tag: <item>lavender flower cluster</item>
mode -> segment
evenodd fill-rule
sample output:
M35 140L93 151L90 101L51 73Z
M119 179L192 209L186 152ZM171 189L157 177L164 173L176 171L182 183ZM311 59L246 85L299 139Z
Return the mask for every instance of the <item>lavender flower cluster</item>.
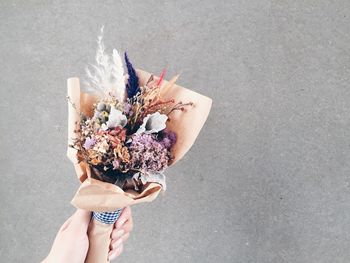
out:
M170 148L175 144L176 140L176 135L172 131L165 131L159 134L148 134L144 133L138 134L137 133L132 136L132 141L129 147L130 158L131 164L133 169L144 171L154 171L152 172L162 171L168 167L168 163L172 158Z

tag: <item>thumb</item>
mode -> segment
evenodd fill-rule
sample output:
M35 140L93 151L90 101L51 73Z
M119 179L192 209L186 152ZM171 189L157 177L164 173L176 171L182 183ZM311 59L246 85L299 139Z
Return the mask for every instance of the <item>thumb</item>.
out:
M77 210L72 217L71 221L70 226L83 231L86 232L91 219L91 212L89 211L84 210L80 209L77 209Z

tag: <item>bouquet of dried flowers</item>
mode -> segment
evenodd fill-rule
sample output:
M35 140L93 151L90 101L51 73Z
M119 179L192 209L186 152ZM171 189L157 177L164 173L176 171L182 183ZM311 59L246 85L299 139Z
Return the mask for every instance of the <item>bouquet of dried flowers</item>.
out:
M161 86L164 76L165 70L157 81L152 75L144 86L140 86L137 74L125 52L124 56L128 74L125 82L119 54L114 48L112 60L105 54L101 38L99 38L99 47L96 60L99 65L93 66L94 72L87 70L90 81L89 87L100 93L100 100L93 105L93 117L81 115L80 130L75 131L80 134L71 146L78 150L80 157L90 165L96 178L102 181L116 184L123 189L132 187L137 191L148 182L155 182L161 184L165 190L165 177L163 173L173 159L172 148L176 141L176 134L165 127L174 111L186 111L187 107L193 106L193 102L176 102L172 99L165 100L160 97Z
M91 94L80 92L79 79L75 78L68 79L68 100L69 104L68 142L69 146L67 154L73 163L77 174L82 183L72 202L78 208L93 211L93 217L88 230L90 244L86 262L108 262L108 248L112 226L117 219L122 208L131 204L154 201L160 190L166 189L164 170L183 156L189 149L194 142L207 117L211 107L211 99L176 85L177 75L169 81L164 80L165 70L157 77L135 69L125 52L124 57L127 74L124 74L123 61L117 50L113 50L112 56L106 54L101 35L98 39L98 47L96 57L96 64L87 68L87 75L86 88Z

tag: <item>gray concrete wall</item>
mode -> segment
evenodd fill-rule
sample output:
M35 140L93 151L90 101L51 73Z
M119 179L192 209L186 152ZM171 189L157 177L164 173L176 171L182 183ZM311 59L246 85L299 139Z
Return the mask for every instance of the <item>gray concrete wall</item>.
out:
M60 225L74 210L69 203L78 185L72 165L65 156L67 127L66 78L73 76L83 77L85 64L93 62L96 45L95 40L101 25L105 24L105 41L108 48L127 49L136 66L158 73L166 66L170 75L181 73L179 84L212 97L214 101L211 114L195 145L182 161L168 171L168 191L152 204L133 207L135 228L118 262L316 262L350 262L350 244L350 91L349 87L350 65L350 2L316 0L298 1L208 1L15 1L3 0L0 4L0 58L1 156L0 175L1 225L0 244L1 262L37 262L45 256Z

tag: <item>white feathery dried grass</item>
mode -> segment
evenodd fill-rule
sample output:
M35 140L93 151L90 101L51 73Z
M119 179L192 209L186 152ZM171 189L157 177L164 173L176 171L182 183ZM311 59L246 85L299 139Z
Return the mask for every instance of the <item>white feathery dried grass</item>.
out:
M103 43L103 31L104 27L101 28L101 33L97 40L98 46L96 54L96 65L92 65L86 68L87 79L86 83L86 88L90 91L98 93L101 96L107 96L112 95L116 97L119 101L123 101L125 96L125 85L124 70L122 60L117 50L113 49L112 59L105 52L105 47Z

